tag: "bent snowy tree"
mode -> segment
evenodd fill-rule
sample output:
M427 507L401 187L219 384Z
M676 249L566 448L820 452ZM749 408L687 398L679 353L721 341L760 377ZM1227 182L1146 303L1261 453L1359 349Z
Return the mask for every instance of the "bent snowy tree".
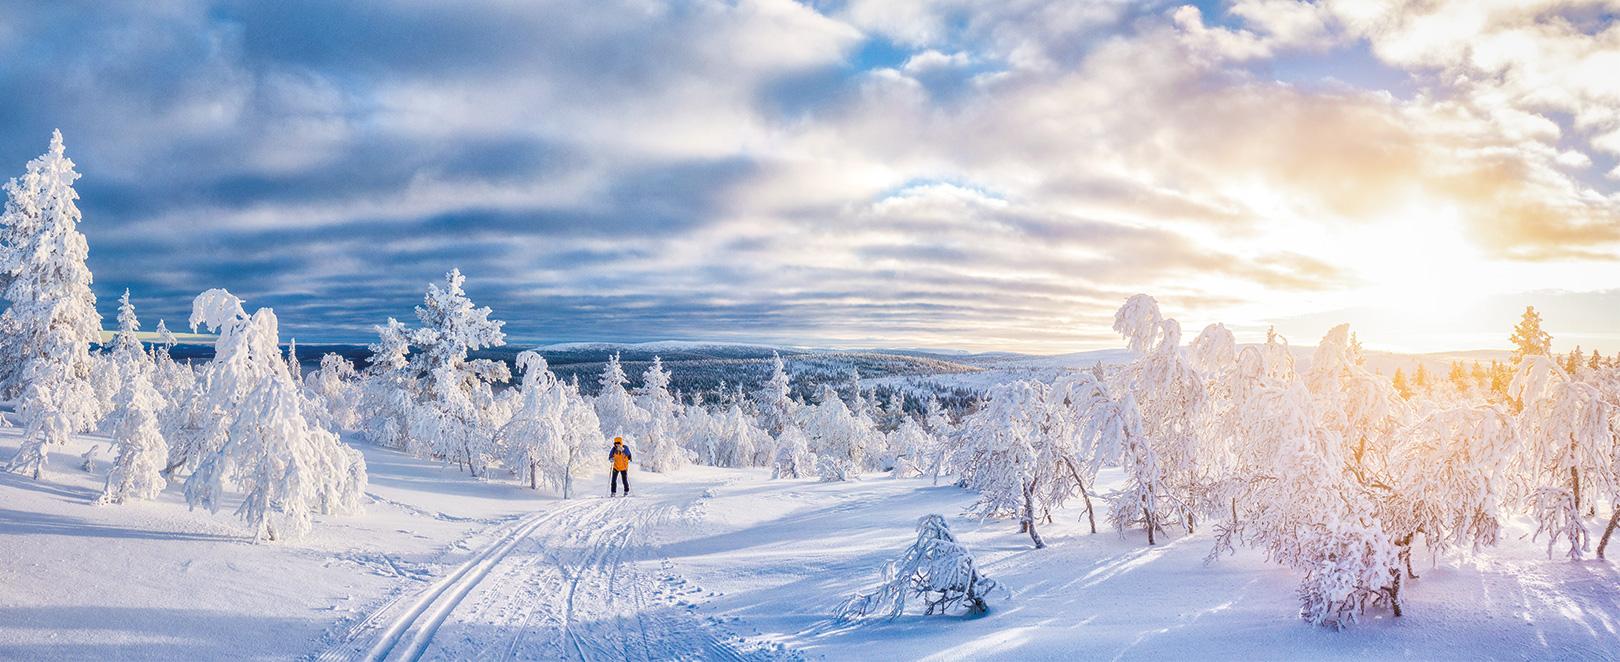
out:
M989 609L987 600L992 593L1005 590L996 582L980 573L970 553L952 534L943 516L930 513L918 519L917 538L898 558L883 568L883 581L873 590L856 594L841 604L836 611L836 619L847 622L872 617L880 617L892 620L902 615L911 600L922 601L925 616L960 608L970 614L981 613Z

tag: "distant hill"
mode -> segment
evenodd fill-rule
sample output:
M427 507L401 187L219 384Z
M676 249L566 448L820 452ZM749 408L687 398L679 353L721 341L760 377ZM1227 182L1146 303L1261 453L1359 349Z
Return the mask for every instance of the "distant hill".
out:
M561 380L578 379L583 392L591 395L599 391L598 378L610 356L617 353L634 389L654 357L659 357L672 375L671 388L685 394L702 393L707 398L739 388L750 394L758 390L770 375L772 355L781 355L793 380L794 395L807 400L825 383L846 392L853 371L858 371L866 386L900 390L918 402L932 395L956 403L983 393L996 384L1019 379L1049 380L1066 371L1118 365L1133 360L1134 354L1121 348L1052 355L1034 355L1005 352L974 353L913 349L840 350L713 342L666 341L646 343L559 343L536 347L512 346L474 352L472 357L501 361L513 366L518 353L532 348L541 354ZM1419 354L1367 351L1367 367L1390 377L1397 368L1411 373L1420 364L1433 373L1444 374L1452 361L1487 364L1494 360L1506 362L1511 354L1506 350L1476 350ZM316 368L325 353L338 353L364 369L371 353L364 344L299 344L298 356L306 371ZM204 362L213 357L213 344L183 343L172 349L176 360ZM1315 346L1293 346L1299 370L1307 369Z

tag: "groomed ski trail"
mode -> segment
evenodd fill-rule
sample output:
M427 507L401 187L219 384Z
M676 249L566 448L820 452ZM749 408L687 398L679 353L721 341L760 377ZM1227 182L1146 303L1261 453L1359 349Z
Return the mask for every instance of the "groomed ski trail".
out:
M667 560L648 558L648 532L681 513L680 495L639 496L628 498L590 498L553 504L500 530L493 541L460 566L420 592L394 598L349 630L348 639L319 655L320 661L359 660L726 660L799 659L788 651L750 645L713 620L701 616L689 598L698 592L676 575Z

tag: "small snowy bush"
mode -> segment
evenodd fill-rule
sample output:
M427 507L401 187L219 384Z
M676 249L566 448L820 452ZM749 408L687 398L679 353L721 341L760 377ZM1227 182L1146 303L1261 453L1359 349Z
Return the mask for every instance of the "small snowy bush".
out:
M942 515L931 514L918 518L917 539L898 559L886 565L883 572L883 582L872 591L860 593L843 602L838 608L837 617L841 622L881 616L891 620L904 614L908 601L920 600L925 607L925 614L943 613L959 607L969 614L983 613L988 607L986 600L991 593L1002 589L995 581L981 574L968 550L955 539Z

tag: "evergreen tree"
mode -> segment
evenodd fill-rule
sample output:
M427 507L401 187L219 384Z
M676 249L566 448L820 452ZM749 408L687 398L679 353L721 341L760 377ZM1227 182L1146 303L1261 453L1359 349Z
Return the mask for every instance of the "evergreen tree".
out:
M1511 363L1516 366L1527 356L1542 355L1550 355L1551 335L1541 329L1542 318L1532 306L1527 306L1519 324L1515 328L1509 339L1515 346L1512 357Z
M205 326L220 333L215 356L207 373L209 406L218 429L218 440L206 449L184 486L189 506L216 510L233 490L242 494L237 511L253 528L256 539L279 540L308 533L313 515L357 512L367 482L366 465L360 453L342 443L335 434L314 423L306 410L307 402L292 379L278 350L278 321L273 311L264 307L249 316L242 307L242 301L223 289L213 289L198 296L193 305L192 325Z
M1460 361L1453 361L1450 366L1447 379L1451 383L1458 393L1467 394L1470 384L1470 377Z
M0 390L6 396L20 396L17 410L26 424L22 442L8 469L38 478L46 461L46 446L65 443L70 434L92 428L101 412L90 382L93 363L89 347L100 339L101 321L91 289L87 242L77 226L82 219L73 185L80 176L66 155L60 131L56 131L45 154L29 162L23 175L4 184L7 199L0 217L0 294L11 305L0 317Z
M1399 368L1397 368L1393 378L1393 387L1402 399L1410 399L1413 393L1408 383L1404 372Z
M423 445L431 444L434 455L464 466L474 476L480 475L492 449L497 425L490 415L494 397L491 384L510 380L510 372L505 363L482 359L468 360L469 351L505 345L504 322L490 319L491 308L474 306L463 288L465 277L455 268L446 274L444 287L430 283L423 304L415 308L422 326L413 333L414 344L423 349L420 364L425 372L424 402L413 412L412 435Z

